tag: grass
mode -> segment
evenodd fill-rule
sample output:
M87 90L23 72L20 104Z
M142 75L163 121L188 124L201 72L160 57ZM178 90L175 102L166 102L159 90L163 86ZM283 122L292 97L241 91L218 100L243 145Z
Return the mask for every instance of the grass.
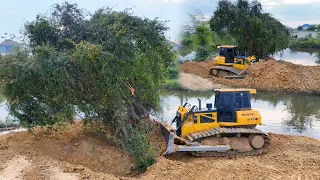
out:
M309 38L303 38L295 39L291 38L290 40L289 47L294 48L320 48L320 39L316 38L311 38L311 37Z

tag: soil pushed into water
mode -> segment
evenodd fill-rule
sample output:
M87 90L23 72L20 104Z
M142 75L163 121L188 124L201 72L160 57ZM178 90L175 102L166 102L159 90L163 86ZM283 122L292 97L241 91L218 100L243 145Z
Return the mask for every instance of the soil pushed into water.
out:
M46 129L39 129L33 133L23 132L17 132L0 136L0 179L64 179L68 180L79 179L141 179L145 180L156 179L161 179L165 180L170 179L198 180L215 179L320 179L320 141L305 137L284 135L270 134L271 142L269 153L260 156L250 157L236 157L232 159L211 157L209 158L199 158L193 157L187 153L180 153L167 156L161 156L165 149L165 143L158 126L149 135L152 144L158 148L157 163L152 166L144 173L133 177L131 172L132 162L130 157L127 153L116 147L105 138L100 138L92 134L85 131L82 125L76 124L71 126L67 126L62 130L56 132Z
M249 67L249 74L243 79L226 79L222 77L214 77L208 73L213 64L213 61L195 62L191 61L183 63L180 67L183 73L191 74L199 76L203 78L211 80L215 84L222 84L229 87L242 88L254 88L258 90L277 92L291 92L314 93L320 93L320 66L306 66L294 64L289 62L272 60L266 61L262 60L259 62L255 63Z
M199 76L193 74L189 74L182 72L179 73L178 81L180 85L182 88L183 89L194 91L206 91L218 88L226 88L226 86L221 84L213 83L211 80L203 78Z

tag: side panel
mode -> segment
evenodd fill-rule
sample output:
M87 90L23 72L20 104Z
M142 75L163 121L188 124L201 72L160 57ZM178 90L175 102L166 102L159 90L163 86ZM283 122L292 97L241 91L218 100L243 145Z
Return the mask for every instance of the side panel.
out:
M233 64L233 66L234 68L242 70L247 68L248 66L247 65L239 64Z
M190 115L188 120L182 127L182 137L184 137L189 134L194 132L207 130L207 129L219 127L219 125L217 122L217 112L210 112L208 113L197 113Z
M225 65L225 57L221 56L217 56L215 59L214 64L221 65Z
M245 111L237 111L236 114L237 123L240 125L253 125L257 124L259 125L263 124L261 122L261 116L259 112L255 110L247 110Z

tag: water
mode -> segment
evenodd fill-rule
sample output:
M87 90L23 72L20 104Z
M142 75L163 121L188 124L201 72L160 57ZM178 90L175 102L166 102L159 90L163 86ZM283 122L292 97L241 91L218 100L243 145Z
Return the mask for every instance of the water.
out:
M263 125L257 127L265 132L269 132L282 134L299 135L306 136L320 140L320 96L316 95L303 95L295 94L273 93L258 92L257 94L252 97L252 108L260 111L262 118ZM161 105L160 116L163 121L171 122L175 115L178 105L182 105L184 102L188 102L193 105L198 105L198 98L202 99L202 106L204 107L206 103L214 103L214 92L201 92L173 91L169 91L161 95Z
M273 56L275 59L279 60L283 60L297 64L306 65L320 65L320 49L306 48L288 48L280 52Z
M0 105L0 122L5 122L9 114L7 108L6 102L1 102Z

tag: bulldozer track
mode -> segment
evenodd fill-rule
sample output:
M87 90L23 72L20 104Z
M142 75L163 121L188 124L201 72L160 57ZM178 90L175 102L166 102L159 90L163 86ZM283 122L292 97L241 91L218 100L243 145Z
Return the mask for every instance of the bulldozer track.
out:
M251 135L253 134L260 135L264 138L265 142L264 146L260 149L255 149L251 151L249 151L242 152L235 150L231 150L224 152L191 152L192 155L199 157L225 157L246 156L254 156L263 154L267 152L270 145L270 140L267 134L263 132L260 130L253 128L216 128L214 129L210 129L205 131L192 133L193 134L188 135L187 138L189 141L194 142L203 138L214 136L229 135L238 135L236 134L245 135Z
M224 66L214 66L213 69L216 69L228 71L233 73L237 75L239 75L241 72L241 70L236 69L236 68Z

